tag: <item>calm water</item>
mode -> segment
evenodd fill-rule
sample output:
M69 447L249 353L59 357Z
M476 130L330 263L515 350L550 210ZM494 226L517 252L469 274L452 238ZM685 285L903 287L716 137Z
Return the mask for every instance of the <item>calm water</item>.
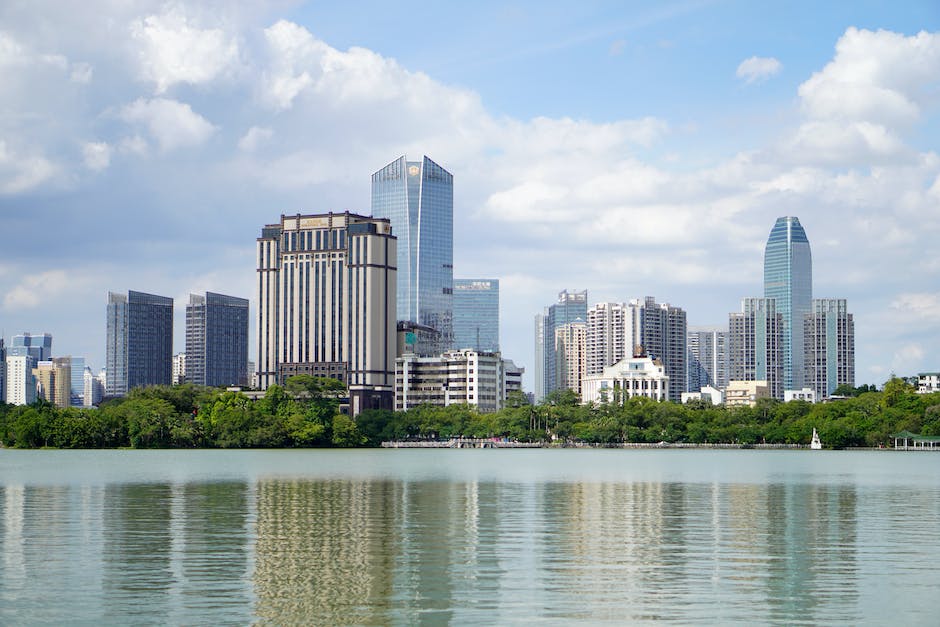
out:
M573 624L669 622L683 624L940 624L940 454L891 452L527 450L213 451L0 451L0 624L344 624L385 625L440 624Z

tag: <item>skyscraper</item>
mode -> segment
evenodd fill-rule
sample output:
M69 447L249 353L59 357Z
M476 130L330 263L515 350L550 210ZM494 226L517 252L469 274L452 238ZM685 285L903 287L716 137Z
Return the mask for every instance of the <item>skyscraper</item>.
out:
M547 309L541 328L541 335L537 320L535 340L542 342L542 397L536 396L537 402L558 388L556 344L556 330L563 325L579 320L585 322L587 314L587 291L571 292L564 290L558 294L558 301Z
M21 356L26 355L32 358L36 364L40 361L49 361L52 357L52 335L48 333L38 334L33 334L26 332L13 336L11 345L8 349L8 355L15 356Z
M0 402L6 402L6 351L3 338L0 336Z
M107 310L107 343L106 352L107 376L106 395L111 396L122 396L135 387L151 385L171 385L172 376L173 299L130 290L127 295L110 292Z
M454 279L453 309L454 331L454 346L459 349L471 348L479 352L499 352L499 279Z
M208 292L203 296L192 294L186 310L186 345L185 380L200 385L213 387L237 385L247 385L249 303L246 299Z
M393 235L397 237L397 320L417 323L441 331L440 345L434 349L435 354L453 347L453 176L426 156L420 161L407 161L404 155L372 175L372 213L374 217L389 219Z
M669 379L668 398L672 401L680 402L682 392L687 391L686 370L687 348L687 323L686 312L681 308L665 303L656 303L655 298L648 296L643 300L637 299L630 301L631 317L631 337L634 346L642 346L649 356L662 361Z
M258 314L258 385L262 390L297 373L341 379L348 387L352 415L369 408L393 409L396 347L395 291L396 287L396 241L388 220L346 213L282 216L279 223L264 226L257 243L259 309Z
M604 369L633 354L634 345L631 328L631 311L627 303L604 302L596 304L587 311L586 346L586 374L590 376L603 374Z
M804 361L803 318L812 311L812 261L809 241L797 217L782 217L777 219L766 244L764 262L764 297L776 299L776 310L782 317L782 331L783 389L788 390L802 387L804 382Z
M772 397L783 400L783 361L782 357L783 321L782 316L776 309L777 299L769 298L745 298L742 302L742 311L729 314L728 350L728 381L766 381Z
M812 312L804 317L805 361L806 375L805 386L813 389L817 400L828 399L840 385L846 384L855 387L854 321L852 314L848 312L846 299L814 299Z
M581 318L575 321L563 324L555 328L555 341L554 352L556 364L555 371L556 375L555 390L561 390L567 389L576 393L580 399L582 392L582 382L586 374L586 324Z
M688 360L687 368L688 374L687 388L691 392L695 392L706 386L721 388L726 387L728 382L728 330L711 327L689 327L687 334Z

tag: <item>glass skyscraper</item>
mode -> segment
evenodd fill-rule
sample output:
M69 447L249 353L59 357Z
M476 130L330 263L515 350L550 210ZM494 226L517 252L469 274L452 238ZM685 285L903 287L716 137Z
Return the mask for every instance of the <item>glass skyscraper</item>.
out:
M455 348L460 349L471 348L479 352L499 352L499 281L495 279L454 279L453 319Z
M240 385L247 385L249 303L246 299L209 292L204 296L192 294L186 310L186 380L199 385L214 387Z
M782 316L782 338L783 390L801 389L805 381L803 316L812 313L812 261L809 241L797 217L782 217L777 219L766 244L764 263L764 297L776 299L776 312Z
M35 363L41 361L46 361L52 359L52 335L48 333L39 334L21 333L13 336L11 345L8 349L8 355L13 356L30 356Z
M150 385L170 385L172 381L173 299L129 290L127 295L110 293L107 310L106 391L107 396L122 396L135 387Z
M440 346L432 352L438 353L453 347L453 176L426 156L420 161L407 161L404 155L372 175L372 213L374 217L390 219L393 234L398 239L397 268L397 319L431 327L441 333Z

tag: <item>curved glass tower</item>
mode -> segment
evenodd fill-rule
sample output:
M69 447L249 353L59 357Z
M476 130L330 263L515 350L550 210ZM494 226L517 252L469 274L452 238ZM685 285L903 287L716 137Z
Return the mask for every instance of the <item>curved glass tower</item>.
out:
M393 233L398 239L397 268L397 320L411 321L440 331L440 346L436 353L451 349L453 341L453 176L426 156L420 161L408 161L402 156L372 175L372 212L374 217L390 219Z
M804 371L804 316L812 312L812 261L809 241L797 217L778 217L767 241L764 260L764 297L776 299L776 312L782 315L782 337L783 378L784 390L801 389L805 384Z

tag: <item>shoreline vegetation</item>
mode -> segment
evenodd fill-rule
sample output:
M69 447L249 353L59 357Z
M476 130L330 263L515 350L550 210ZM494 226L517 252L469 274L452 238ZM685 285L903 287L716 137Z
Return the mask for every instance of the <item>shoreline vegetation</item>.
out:
M98 408L58 408L43 400L27 406L0 405L0 446L8 448L74 448L79 449L379 447L384 442L448 442L456 438L536 444L546 447L671 448L799 448L808 446L815 427L825 448L888 448L893 446L892 434L906 431L940 437L940 393L919 394L904 380L892 377L879 392L873 386L843 387L836 391L847 398L817 404L760 399L755 407L724 407L696 401L683 405L640 398L609 402L594 407L580 405L576 394L569 391L553 392L540 405L529 405L522 394L511 395L502 411L481 414L468 404L445 407L422 406L405 411L365 410L354 419L338 411L346 390L339 381L299 375L269 389L264 397L254 402L244 393L190 385L135 388L125 397L107 401Z

